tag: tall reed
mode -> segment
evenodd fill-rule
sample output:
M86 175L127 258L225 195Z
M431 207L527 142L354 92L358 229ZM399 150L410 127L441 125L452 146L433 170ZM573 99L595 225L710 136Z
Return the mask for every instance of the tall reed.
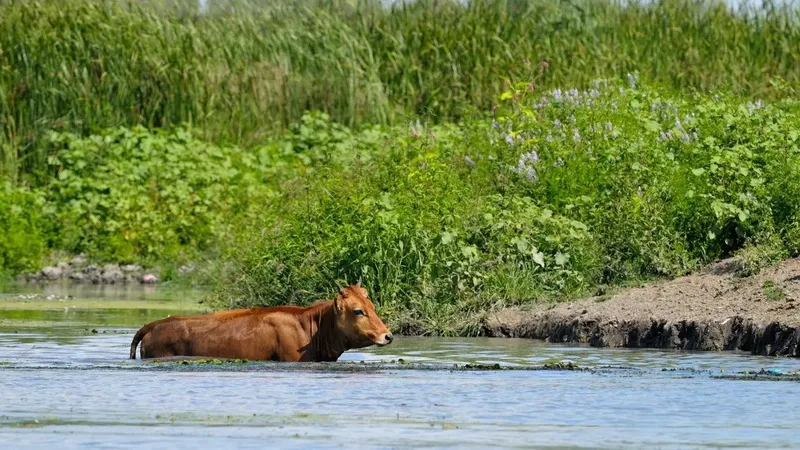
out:
M475 0L463 3L451 0L400 2L384 8L379 0L290 1L286 0L211 0L209 11L199 12L195 1L130 2L117 0L0 0L0 174L28 174L44 171L47 156L38 148L43 131L54 129L85 133L112 126L140 124L153 128L191 122L213 141L250 145L283 128L310 109L325 110L337 121L350 125L398 122L414 114L427 114L438 120L454 120L473 108L488 108L507 80L527 79L546 60L550 66L539 83L544 86L582 87L597 77L619 77L632 70L670 87L706 90L724 86L744 95L770 97L773 76L796 82L800 76L800 28L796 9L769 5L756 14L737 13L720 3L691 0L665 0L624 6L605 1Z

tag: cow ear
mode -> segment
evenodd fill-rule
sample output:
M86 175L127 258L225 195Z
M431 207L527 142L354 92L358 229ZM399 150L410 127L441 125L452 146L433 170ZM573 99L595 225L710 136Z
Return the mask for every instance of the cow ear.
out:
M336 314L340 314L342 312L343 308L344 293L342 289L339 289L336 296L334 297L333 304L334 311Z

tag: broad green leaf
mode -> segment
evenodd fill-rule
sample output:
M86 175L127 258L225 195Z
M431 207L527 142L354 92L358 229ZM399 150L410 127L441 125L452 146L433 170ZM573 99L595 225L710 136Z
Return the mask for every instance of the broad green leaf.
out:
M653 132L657 132L661 131L661 126L659 123L652 120L646 120L644 124L646 130Z
M535 263L539 265L543 268L545 267L544 255L543 253L538 251L538 249L534 248L532 254L533 259Z
M555 258L555 264L559 266L563 266L567 263L569 259L569 255L567 254L561 253L560 251L556 253Z
M456 234L451 232L447 231L443 233L442 234L441 239L441 243L445 245L446 245L450 243L454 240Z

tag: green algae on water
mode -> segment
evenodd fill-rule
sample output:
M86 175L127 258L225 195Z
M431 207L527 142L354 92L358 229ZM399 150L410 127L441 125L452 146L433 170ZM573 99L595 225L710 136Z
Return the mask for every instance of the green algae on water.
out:
M247 359L238 359L216 358L181 358L179 359L157 359L145 362L145 364L165 364L188 365L211 365L234 364L243 364L249 362Z

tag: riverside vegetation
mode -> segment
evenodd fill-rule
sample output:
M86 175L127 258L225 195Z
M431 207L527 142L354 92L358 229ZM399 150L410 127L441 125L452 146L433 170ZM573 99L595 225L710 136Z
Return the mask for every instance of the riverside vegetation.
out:
M333 9L311 3L291 14L284 3L255 10L211 11L205 15L95 2L21 2L0 2L0 63L3 67L0 116L5 181L0 188L0 265L9 275L38 269L54 250L86 254L98 261L169 265L203 261L202 279L213 284L212 304L221 307L307 302L326 296L344 282L361 279L391 328L412 333L475 334L481 312L503 305L573 297L634 280L682 275L720 256L740 255L743 276L800 251L800 106L796 83L800 35L789 11L769 10L757 16L737 15L719 6L705 10L697 3L668 2L624 7L597 3L554 7L524 2L418 3L400 8ZM700 38L711 30L719 40Z

